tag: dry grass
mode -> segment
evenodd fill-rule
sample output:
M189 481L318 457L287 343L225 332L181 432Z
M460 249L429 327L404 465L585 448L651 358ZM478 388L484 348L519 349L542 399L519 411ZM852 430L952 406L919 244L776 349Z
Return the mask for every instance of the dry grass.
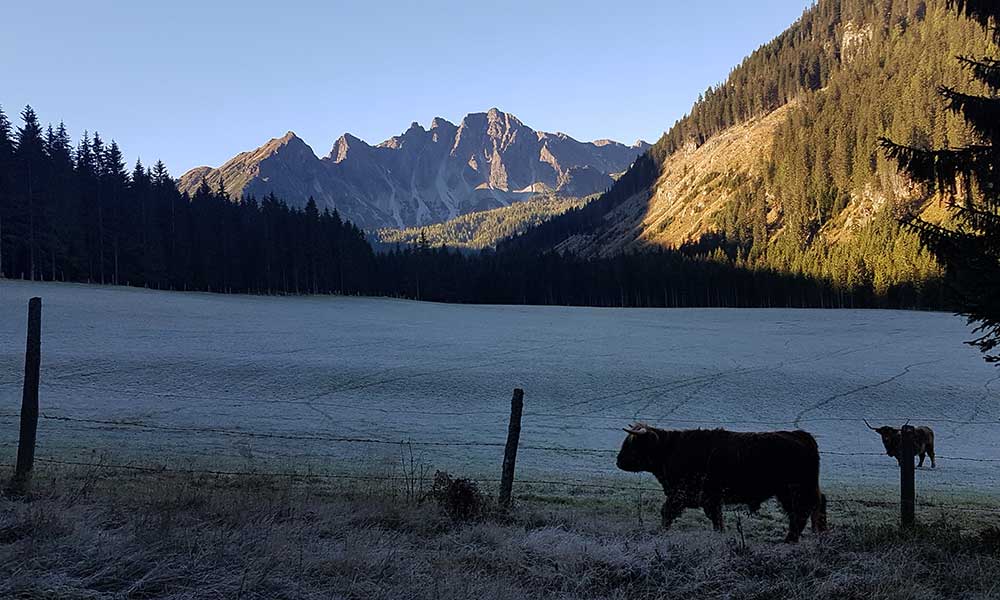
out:
M668 534L657 529L655 497L638 504L627 497L557 495L548 489L522 494L512 514L491 513L473 522L454 522L431 503L383 483L339 486L249 475L236 477L68 471L38 475L29 501L0 500L0 598L368 598L632 598L994 598L1000 596L1000 537L966 515L939 514L936 521L903 536L896 531L889 512L831 513L835 529L825 537L808 536L800 545L781 545L782 516L767 510L755 518L729 512L730 533L714 534L700 515L689 514Z

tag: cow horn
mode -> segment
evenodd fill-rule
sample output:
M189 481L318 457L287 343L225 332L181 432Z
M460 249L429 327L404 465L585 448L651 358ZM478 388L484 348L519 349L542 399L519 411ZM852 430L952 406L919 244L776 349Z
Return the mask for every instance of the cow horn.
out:
M647 433L648 429L643 424L639 423L634 423L628 427L623 429L626 433L639 435Z
M863 420L867 427L874 431L877 431L877 429L873 427L868 423L866 419L863 419Z

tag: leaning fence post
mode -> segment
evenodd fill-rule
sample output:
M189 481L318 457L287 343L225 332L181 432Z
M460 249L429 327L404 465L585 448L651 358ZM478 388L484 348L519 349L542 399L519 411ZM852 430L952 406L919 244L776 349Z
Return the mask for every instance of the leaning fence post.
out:
M901 440L899 452L900 472L901 507L901 527L909 527L915 524L915 505L914 426L904 425L901 430Z
M513 391L511 403L511 412L502 470L502 475L500 487L499 503L501 507L508 508L511 504L511 498L515 467L516 456L519 443L524 391L518 388Z
M26 492L30 482L31 471L33 467L39 409L38 403L41 335L41 298L36 297L29 300L27 334L22 402L20 414L20 428L15 473L10 486L12 494L22 494Z

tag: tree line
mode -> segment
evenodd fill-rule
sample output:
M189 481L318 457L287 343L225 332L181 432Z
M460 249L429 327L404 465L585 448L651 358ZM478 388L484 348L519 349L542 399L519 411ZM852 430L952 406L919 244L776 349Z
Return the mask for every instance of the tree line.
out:
M21 112L22 125L15 129L0 109L0 273L3 277L47 281L70 281L142 286L159 289L267 293L362 293L368 290L373 254L361 230L340 218L336 211L319 211L313 201L300 210L273 196L233 201L223 187L212 191L204 184L191 195L180 193L162 161L147 169L139 160L129 172L116 142L106 143L98 133L83 135L74 148L64 125L43 127L30 105Z

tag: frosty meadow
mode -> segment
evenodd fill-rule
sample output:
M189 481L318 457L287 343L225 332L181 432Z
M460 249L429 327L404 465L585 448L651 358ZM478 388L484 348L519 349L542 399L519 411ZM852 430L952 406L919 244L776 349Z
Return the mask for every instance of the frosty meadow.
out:
M575 481L641 482L614 469L623 424L640 419L667 428L723 427L739 431L803 428L820 441L823 484L889 489L898 483L898 468L862 420L898 425L907 419L932 426L937 434L938 468L918 471L919 491L1000 493L995 457L1000 455L1000 392L995 371L961 343L969 334L960 318L933 312L691 309L663 310L472 306L336 297L268 297L154 292L140 289L5 281L0 285L2 355L0 451L6 464L15 457L25 307L29 296L44 296L42 383L38 457L51 460L179 467L350 474L392 471L399 466L402 442L415 463L472 476L496 476L505 437L510 389L523 386L526 396L518 477L544 479L558 473Z

